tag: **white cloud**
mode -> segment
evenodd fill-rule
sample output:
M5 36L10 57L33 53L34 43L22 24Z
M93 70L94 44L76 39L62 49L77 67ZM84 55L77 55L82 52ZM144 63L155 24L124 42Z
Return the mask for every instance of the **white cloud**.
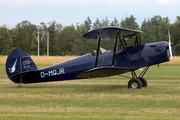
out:
M148 1L150 0L107 0L108 3L143 3Z
M107 0L108 3L114 3L118 2L118 0Z
M90 3L94 3L94 5L98 4L101 5L99 4L110 3L129 3L136 2L136 3L140 2L140 3L149 1L151 0L0 0L0 3L10 4L14 5L12 4L19 5L25 5L31 3L35 3L43 5L44 3L47 4L47 3L52 4L78 4L80 5Z
M0 0L0 3L3 4L7 5L8 6L19 6L33 4L42 4L43 6L43 3L49 3L49 2L53 3L57 1L58 0L51 0L53 1L47 0L42 1L44 0Z
M16 24L21 21L24 20L28 20L35 24L38 24L43 21L43 22L47 23L53 20L57 21L59 23L66 24L66 25L78 22L82 22L88 17L94 21L98 18L101 20L102 19L106 17L111 21L115 17L119 20L120 20L126 16L133 15L139 22L140 23L145 18L149 18L155 15L159 15L165 17L170 17L172 22L174 20L178 14L177 11L180 11L180 0L0 0L0 14L2 14L4 19L0 19L0 26L7 23L12 24Z
M167 4L180 3L180 0L156 0L156 3L159 4Z

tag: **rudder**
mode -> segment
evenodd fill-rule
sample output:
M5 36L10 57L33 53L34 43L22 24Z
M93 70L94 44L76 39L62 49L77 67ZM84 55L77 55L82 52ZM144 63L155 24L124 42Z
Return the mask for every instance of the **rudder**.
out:
M7 75L12 81L16 83L20 83L22 82L21 79L21 75L25 73L33 71L37 71L37 67L34 62L28 54L24 51L20 49L16 49L12 51L9 55L6 61L6 71Z

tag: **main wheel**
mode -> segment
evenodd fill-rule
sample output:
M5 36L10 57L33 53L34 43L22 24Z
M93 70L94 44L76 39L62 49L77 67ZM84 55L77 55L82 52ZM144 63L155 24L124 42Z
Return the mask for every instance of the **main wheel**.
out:
M138 78L142 83L142 87L147 87L147 83L146 79L142 78Z
M139 90L142 86L142 83L140 79L134 78L130 79L130 81L128 83L128 88L132 88L136 89L139 88Z

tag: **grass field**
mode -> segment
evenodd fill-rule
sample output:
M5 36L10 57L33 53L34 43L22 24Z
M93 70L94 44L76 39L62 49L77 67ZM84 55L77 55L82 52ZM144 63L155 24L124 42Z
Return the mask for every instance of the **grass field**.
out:
M82 120L86 119L101 120L159 120L175 120L180 119L180 57L175 57L171 62L160 65L160 67L154 66L151 67L145 76L148 82L148 87L140 89L127 89L127 83L130 78L125 78L118 76L104 78L70 81L43 83L24 85L20 88L15 84L8 79L5 73L5 62L6 56L1 56L0 61L0 120L58 120ZM60 57L38 57L32 56L33 60L37 63L38 68L46 67L46 66L66 60L74 58L74 56Z

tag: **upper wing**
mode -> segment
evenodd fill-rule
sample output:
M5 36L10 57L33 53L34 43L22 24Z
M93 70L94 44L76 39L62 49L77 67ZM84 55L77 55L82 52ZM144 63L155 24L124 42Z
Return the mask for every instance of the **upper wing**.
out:
M98 35L99 36L103 39L108 38L115 38L117 32L120 32L123 36L124 38L136 35L137 34L142 33L142 31L129 29L125 28L115 27L106 27L104 28L96 29L86 33L82 36L85 38L93 39L97 39Z
M89 78L104 77L111 76L121 74L128 72L131 72L129 71L134 70L134 68L130 68L118 67L109 67L105 66L107 67L99 67L91 69L81 73L76 76L78 78Z

